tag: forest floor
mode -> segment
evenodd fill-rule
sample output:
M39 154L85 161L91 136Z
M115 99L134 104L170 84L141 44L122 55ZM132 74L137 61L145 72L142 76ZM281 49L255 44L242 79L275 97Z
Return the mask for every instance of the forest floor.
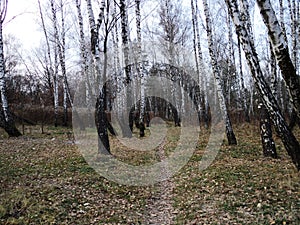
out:
M263 158L262 153L258 126L244 124L234 127L239 144L235 146L229 146L224 143L217 157L211 165L204 171L199 171L199 164L209 136L209 132L202 132L195 152L187 164L170 179L150 186L127 186L116 183L100 176L86 163L77 146L72 140L71 129L47 127L47 134L40 134L39 127L31 127L24 136L17 138L7 138L4 133L0 130L0 224L136 224L300 224L300 174L295 168L278 138L276 140L279 159ZM112 138L112 153L118 158L128 163L139 164L155 162L160 152L167 151L172 148L172 135L166 139L165 147L141 154L138 154L118 145ZM298 127L296 131L300 141L300 132ZM175 134L179 128L172 128Z

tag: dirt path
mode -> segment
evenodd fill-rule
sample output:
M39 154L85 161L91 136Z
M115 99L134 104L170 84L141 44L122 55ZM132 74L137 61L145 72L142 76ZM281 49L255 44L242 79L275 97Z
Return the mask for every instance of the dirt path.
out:
M171 178L170 180L163 181L158 184L158 189L153 197L149 199L146 205L145 216L146 220L146 224L153 224L157 225L168 224L174 224L174 220L176 215L173 206L173 200L172 200L174 185ZM165 153L163 148L166 142L164 142L161 146L158 151L158 156L161 161L166 159ZM162 177L168 173L168 165L165 165L162 169L161 173Z

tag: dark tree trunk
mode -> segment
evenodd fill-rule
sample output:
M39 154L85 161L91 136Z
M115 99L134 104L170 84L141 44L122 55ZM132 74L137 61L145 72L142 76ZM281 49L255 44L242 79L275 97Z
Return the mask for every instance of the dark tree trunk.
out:
M6 131L10 138L11 137L17 137L22 135L16 127L14 123L13 117L12 116L9 110L8 113L8 120L5 119L5 116L3 110L0 110L0 127L1 127Z
M107 120L107 117L106 120L107 127L109 131L111 134L111 135L116 136L117 134L110 122Z
M134 113L130 111L129 114L129 126L131 133L133 132L134 118ZM132 108L135 110L135 107ZM127 137L129 136L124 136Z
M292 113L289 125L289 127L292 131L297 123L300 129L300 119L298 117L296 112L295 111L294 109L292 112Z
M229 146L230 145L237 145L237 141L232 127L231 121L228 119L226 121L226 134Z
M145 126L144 122L140 122L139 127L140 133L139 131L140 137L144 137L145 135Z
M106 86L105 84L99 94L96 104L96 109L95 113L96 113L95 117L95 121L97 129L99 141L99 154L110 154L110 146L108 134L108 123L107 116L105 112L105 108L106 102L105 104L106 96Z
M270 117L267 110L263 104L262 103L259 105L260 111L260 131L262 144L263 150L263 154L266 158L267 157L277 158L277 155L275 143L272 136L272 129Z
M178 111L174 105L170 103L168 104L167 102L167 104L170 108L172 112L173 116L172 114L174 120L175 126L175 127L179 127L181 126L180 123L180 118L178 114ZM159 99L161 100L160 102L164 101L164 99Z

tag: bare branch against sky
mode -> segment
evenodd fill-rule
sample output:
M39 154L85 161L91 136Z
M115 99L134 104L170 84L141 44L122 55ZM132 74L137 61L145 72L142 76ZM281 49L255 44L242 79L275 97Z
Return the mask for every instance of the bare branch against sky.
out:
M13 35L20 40L21 44L26 48L30 49L38 43L41 37L40 32L38 32L39 27L36 19L37 11L37 4L35 0L28 0L24 1L16 0L9 0L8 3L7 15L4 23L4 27L3 31L4 35L12 34Z

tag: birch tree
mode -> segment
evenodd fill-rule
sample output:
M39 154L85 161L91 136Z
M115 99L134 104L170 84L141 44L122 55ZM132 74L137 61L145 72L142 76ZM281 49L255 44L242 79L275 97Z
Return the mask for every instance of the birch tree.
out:
M73 103L71 98L70 93L67 76L66 61L66 37L65 18L65 14L63 0L60 0L61 20L61 30L62 28L61 35L61 40L59 43L59 52L60 62L63 79L63 90L64 94L63 98L64 118L64 126L67 126L68 120L68 101L70 104L72 108Z
M288 5L290 17L291 23L291 36L292 42L291 59L296 69L297 67L298 61L297 57L298 49L297 50L298 39L297 26L298 28L297 22L298 24L297 17L297 1L294 1L288 0Z
M277 155L275 143L272 136L272 130L270 118L269 114L266 108L263 103L260 103L258 107L259 107L260 115L260 131L262 146L263 150L263 154L266 158L267 157L277 158Z
M163 53L166 57L170 65L177 65L180 59L180 55L176 52L179 46L183 46L186 41L188 32L188 27L184 20L181 16L183 13L181 1L175 1L165 0L161 2L159 14L159 24L161 28L159 32L161 44L163 49ZM171 95L176 108L179 109L180 107L179 101L184 104L182 91L176 91L176 87L172 82L170 88ZM180 119L178 116L179 120L175 120L175 126L180 126Z
M238 74L239 78L238 80L240 84L239 83L240 91L240 95L242 103L242 107L244 112L245 120L246 122L250 122L249 110L247 104L247 90L245 87L244 75L243 66L243 60L242 55L241 44L239 39L239 37L237 41L238 55L238 63L239 67L236 69ZM230 26L232 25L232 21L228 11L228 19L230 22ZM230 27L229 29L231 29ZM237 35L238 37L238 34Z
M100 67L101 63L100 54L100 48L99 31L104 19L105 1L106 0L101 0L100 7L100 11L98 17L97 22L96 22L93 9L91 0L86 0L87 5L88 17L90 29L90 44L91 52L93 56L93 63L95 70L96 81L96 85L95 87L97 91L103 84L103 82L101 83L103 80L101 76L101 71Z
M16 137L21 135L21 134L16 127L14 121L13 116L10 110L7 98L6 78L5 67L4 55L3 40L3 23L6 17L8 0L1 0L0 3L0 89L1 99L0 120L0 127L4 128L4 129L8 134L11 137Z
M270 41L278 64L281 70L282 75L285 82L294 108L299 118L300 118L300 81L298 75L297 77L295 66L292 61L289 52L288 45L285 39L284 34L280 25L278 21L274 10L271 5L270 0L257 0L257 3L260 9L260 13L267 28Z
M236 92L236 98L238 98L237 103L237 108L241 108L240 101L241 97L240 88L240 84L237 73L236 65L236 61L234 51L233 35L232 28L232 24L231 19L229 15L226 15L226 19L228 32L228 53L229 51L227 58L227 71L226 71L228 78L227 77L228 89L228 94L227 98L229 98L229 106L232 104L230 103L231 97L231 90L233 87Z
M54 92L53 90L54 96L54 124L56 128L58 125L58 117L59 99L59 79L58 72L59 68L58 49L57 39L55 38L51 40L51 38L50 37L49 41L54 43L54 45L52 46L54 54L54 63L52 71L53 79L53 84ZM50 0L52 15L54 10L54 12L56 18L55 10L52 6L54 4L54 0ZM54 36L53 34L54 38L58 32L57 27L53 26L54 30ZM56 19L52 18L53 20L53 25L55 25L55 21Z
M298 42L299 36L299 30L300 25L298 24L299 18L299 1L297 4L297 1L293 1L287 0L288 5L289 15L290 15L291 39L292 46L291 53L291 59L294 65L296 70L297 70L298 66L298 61L299 61L297 56L299 49L298 51L299 40ZM295 126L297 122L300 127L300 119L297 115L297 112L293 109L290 117L290 121L289 125L292 130ZM283 4L284 3L280 2L280 6L281 14L283 14ZM286 36L284 26L285 25L281 25L283 34ZM282 15L280 20L284 21ZM287 44L287 37L285 40Z
M87 119L87 125L91 127L92 121L94 117L91 112L93 107L92 105L94 94L92 86L92 80L90 75L89 70L91 70L89 62L90 62L89 57L89 53L85 39L84 28L84 22L82 14L81 5L82 7L81 0L76 0L75 2L77 10L78 26L79 30L79 34L80 56L80 72L81 76L84 80L85 92L85 97L84 102L86 105L88 111L86 121ZM86 129L85 128L83 123L80 124L82 130ZM74 110L73 108L73 113L77 113Z
M205 127L208 128L208 115L207 117L208 111L207 93L206 89L204 68L203 55L201 45L199 26L197 13L198 15L198 5L197 1L191 0L192 21L194 38L193 39L194 50L196 67L196 71L198 75L198 81L200 85L201 89L201 100L199 106L200 110L199 108L200 113L199 118L200 122L203 117Z
M108 125L107 116L105 112L106 102L107 97L106 94L106 86L101 76L100 66L101 62L100 58L99 35L99 30L101 26L104 19L105 0L101 0L100 10L98 18L97 23L96 23L92 6L91 0L86 0L89 19L89 23L91 32L91 50L93 57L93 61L95 69L97 79L96 90L100 90L99 91L95 107L95 121L97 129L98 135L98 150L100 154L110 154L110 147L108 135Z
M66 66L66 58L65 54L66 49L65 36L66 35L65 30L65 18L63 5L63 1L61 0L60 0L61 22L61 34L59 34L58 21L57 17L57 13L56 13L58 10L54 0L51 0L50 2L52 14L52 18L54 31L54 38L55 48L57 49L57 53L59 58L59 62L61 69L63 81L63 100L64 118L63 125L65 126L67 125L68 117L68 99L72 106L72 101L70 95L68 87L67 75ZM58 95L58 75L55 75L55 91L56 115L57 117ZM57 118L56 120L56 126L57 124ZM58 73L57 71L56 74Z
M129 44L130 38L129 33L127 9L126 1L124 0L120 0L120 6L121 28L121 33L122 45L124 61L125 77L125 81L127 85L131 83L132 80L131 75L131 67L128 65L130 64L129 57ZM125 115L129 113L129 126L130 130L128 130L125 124L123 124L123 130L122 128L123 136L126 137L131 138L132 136L133 124L133 115L130 114L132 102L132 93L130 88L126 88L126 106ZM126 123L126 118L124 121L124 113L122 116L122 121L121 123Z
M49 77L49 82L53 82L52 86L51 84L53 96L54 112L54 124L56 128L58 125L58 118L59 96L59 85L58 66L59 68L58 59L57 43L56 38L55 38L51 40L51 34L52 33L47 30L45 19L42 8L40 0L38 0L39 11L44 35L47 49L46 48L45 67L45 74L46 72L48 79ZM54 0L50 0L51 10L51 12L55 11L54 6ZM54 32L53 36L55 37L55 32L56 34L55 26L54 28ZM55 46L51 46L51 41L53 41ZM53 3L53 7L51 7L52 5Z
M266 82L263 75L259 62L258 56L254 45L254 41L252 40L245 23L243 21L238 7L237 0L225 0L229 11L235 25L236 31L241 42L247 61L249 67L256 86L259 93L262 98L262 100L268 111L275 127L277 133L280 137L288 153L291 157L293 162L298 170L300 170L300 147L299 143L294 135L290 130L287 125L285 120L281 113L280 109L274 96L269 86Z
M272 126L270 116L265 106L260 99L260 102L258 106L260 115L259 114L260 124L260 132L263 151L263 156L268 157L277 158L277 154L276 147L273 137ZM274 66L274 55L271 50L270 62L271 86L271 90L275 98L276 98L277 94L276 89L277 82L277 78L276 73L277 73L276 68L276 63Z
M215 77L217 91L219 102L222 112L225 123L226 128L226 132L227 138L229 145L233 145L237 144L236 138L234 133L229 115L225 101L224 93L222 84L221 83L220 69L218 66L215 51L212 29L212 25L211 18L208 5L207 0L203 0L204 14L205 12L206 22L206 28L208 40L209 50L211 61L213 71L214 79Z
M139 0L135 0L136 8L136 20L137 36L138 54L137 52L138 61L137 59L138 64L137 67L138 77L140 80L140 112L139 121L140 137L144 137L145 135L145 131L144 133L145 127L144 121L145 109L145 85L144 81L145 83L144 75L140 73L142 73L142 69L139 65L142 55L142 46L141 23L141 16L140 5L141 1Z
M126 1L124 0L120 0L120 7L121 25L121 35L123 52L124 58L125 70L126 82L129 83L131 82L131 73L129 65L129 34L128 21L127 8Z
M271 123L270 116L265 106L261 100L258 101L260 102L258 105L260 116L259 114L260 124L260 132L264 156L276 158L277 156L275 143L272 136L272 127ZM253 46L254 44L254 35L252 29L252 25L249 10L250 12L248 1L246 0L241 0L240 2L241 10L241 14L242 20L245 25L245 29L247 30L249 37L252 41ZM272 92L274 95L274 90L272 87ZM277 74L272 74L273 77ZM270 71L275 73L277 72L275 71Z

